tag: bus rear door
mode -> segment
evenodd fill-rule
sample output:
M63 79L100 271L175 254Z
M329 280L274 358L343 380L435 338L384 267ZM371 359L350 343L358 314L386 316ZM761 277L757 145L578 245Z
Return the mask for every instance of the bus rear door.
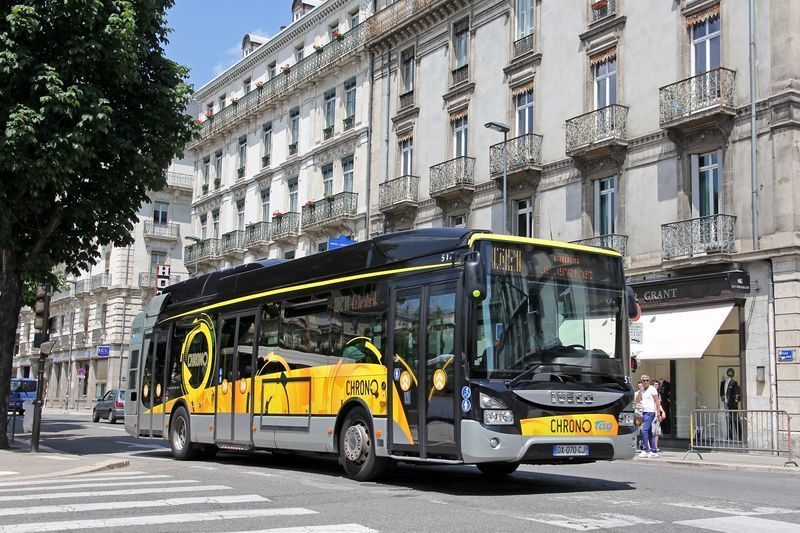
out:
M147 437L160 437L164 435L164 422L165 418L163 410L166 390L165 383L166 362L167 352L168 329L156 329L145 341L145 348L146 352L145 363L142 369L142 381L140 390L139 419L140 435Z
M223 316L220 329L218 365L215 381L217 391L215 415L215 441L221 444L231 443L252 447L252 410L253 401L252 380L254 364L254 354L256 315L254 311L233 315Z

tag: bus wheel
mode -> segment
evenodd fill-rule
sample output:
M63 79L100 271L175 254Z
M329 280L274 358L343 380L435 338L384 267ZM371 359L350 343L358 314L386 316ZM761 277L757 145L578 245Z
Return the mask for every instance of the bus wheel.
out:
M511 474L516 471L519 466L519 462L501 462L497 463L480 463L475 466L484 474L488 476L497 477L506 476Z
M367 481L377 478L384 470L388 462L387 458L378 458L375 453L375 445L369 420L367 416L362 409L354 409L346 417L339 436L339 446L340 460L348 477L358 481Z
M190 460L194 454L194 450L191 441L189 427L189 419L187 411L184 407L180 407L174 412L170 428L170 439L172 455L175 459L182 460Z

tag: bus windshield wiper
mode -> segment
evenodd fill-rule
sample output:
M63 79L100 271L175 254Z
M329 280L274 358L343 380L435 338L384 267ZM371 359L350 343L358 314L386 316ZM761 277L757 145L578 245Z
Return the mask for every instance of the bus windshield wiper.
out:
M507 388L511 388L518 383L524 380L534 372L535 370L544 365L558 367L567 367L584 369L581 373L581 375L603 376L609 378L613 384L623 387L625 386L624 381L609 373L587 370L588 366L566 363L545 363L539 362L532 365L525 369L517 376L506 383Z

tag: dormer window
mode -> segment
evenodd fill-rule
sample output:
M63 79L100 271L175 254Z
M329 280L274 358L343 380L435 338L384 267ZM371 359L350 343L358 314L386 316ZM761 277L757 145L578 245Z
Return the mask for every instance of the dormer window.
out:
M303 13L302 7L301 9L295 10L293 13L293 19L291 20L296 21L298 20L302 17Z

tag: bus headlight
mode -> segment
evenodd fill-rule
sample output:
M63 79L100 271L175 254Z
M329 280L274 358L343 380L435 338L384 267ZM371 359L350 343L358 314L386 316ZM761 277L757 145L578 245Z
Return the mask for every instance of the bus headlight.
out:
M618 418L618 422L620 426L634 426L634 413L630 412L621 412Z
M507 406L502 402L486 394L480 392L479 399L479 404L482 409L507 409Z
M484 411L484 425L510 425L514 424L514 417L511 410L505 410L489 409Z

